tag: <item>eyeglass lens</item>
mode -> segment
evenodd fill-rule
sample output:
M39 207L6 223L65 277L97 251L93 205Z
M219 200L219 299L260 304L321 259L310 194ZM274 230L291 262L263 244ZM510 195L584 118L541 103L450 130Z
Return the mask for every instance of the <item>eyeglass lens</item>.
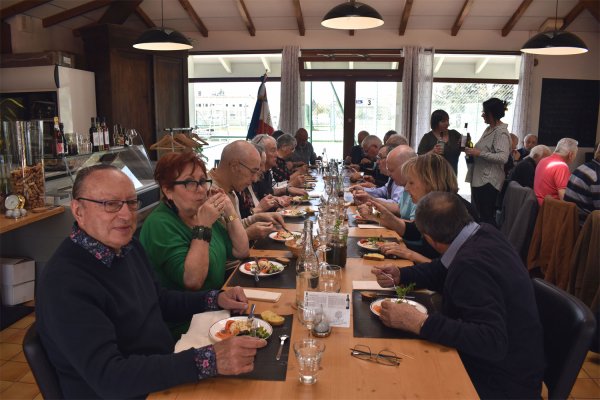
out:
M128 209L131 211L135 211L139 209L141 205L141 201L136 199L134 200L129 200L125 201L117 200L110 200L103 202L105 211L110 212L116 212L120 211L124 204L127 204Z

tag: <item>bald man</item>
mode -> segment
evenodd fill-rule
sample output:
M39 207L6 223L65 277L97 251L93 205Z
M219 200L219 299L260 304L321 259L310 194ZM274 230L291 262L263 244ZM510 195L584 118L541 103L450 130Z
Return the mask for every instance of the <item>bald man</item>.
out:
M317 158L312 145L308 140L308 133L305 128L301 128L296 131L295 135L296 143L296 147L289 160L293 162L294 166L299 166L307 164L314 165Z
M240 140L227 144L223 149L218 167L212 169L208 174L213 182L213 187L222 188L231 200L236 210L238 217L241 217L239 205L239 199L235 192L241 192L247 187L260 175L261 171L260 165L261 161L260 154L252 143ZM242 223L250 240L264 238L270 233L276 230L278 226L285 226L283 218L279 213L271 212L265 213L257 213L246 218L242 219Z

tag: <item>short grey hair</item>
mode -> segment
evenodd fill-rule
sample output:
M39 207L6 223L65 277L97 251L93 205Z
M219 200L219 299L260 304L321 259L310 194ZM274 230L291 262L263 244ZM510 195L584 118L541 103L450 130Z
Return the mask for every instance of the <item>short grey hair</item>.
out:
M256 135L251 141L251 143L255 144L259 144L264 146L264 142L270 140L274 140L272 141L276 142L276 138L275 140L272 136L265 134L258 134L260 135Z
M390 136L386 142L386 145L409 145L407 138L401 134L395 133Z
M536 134L530 133L531 134L527 134L524 138L524 141L527 140L528 137L536 137L536 140L538 136Z
M549 156L552 152L547 146L543 145L535 145L531 150L529 156L535 160L537 161L545 157L545 156Z
M433 191L427 194L421 199L417 205L415 216L415 223L419 231L423 234L428 234L434 241L449 245L456 238L463 228L474 221L463 202L457 194L446 192Z
M296 139L290 134L282 134L277 140L277 148L278 150L286 146L293 147L295 147L297 143Z
M363 148L367 147L367 148L375 144L379 147L383 146L382 145L382 142L380 138L375 135L369 135L362 141L361 145Z
M254 143L254 141L251 142L259 153L260 154L265 153L265 148L263 144L261 143Z
M558 154L562 156L567 156L571 153L577 151L578 147L578 142L574 139L566 137L559 140L554 151L554 153Z

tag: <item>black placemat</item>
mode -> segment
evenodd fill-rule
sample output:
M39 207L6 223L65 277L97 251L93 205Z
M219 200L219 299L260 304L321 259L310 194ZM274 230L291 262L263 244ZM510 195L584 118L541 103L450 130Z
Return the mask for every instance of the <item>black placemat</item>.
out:
M238 286L250 288L270 288L295 289L296 285L296 259L290 259L285 268L284 271L279 274L265 277L260 277L259 282L255 282L254 277L240 272L238 267L229 281L228 286ZM253 259L247 259L242 261L242 264L249 261L253 261ZM269 260L280 262L270 257Z
M249 373L228 377L233 378L237 378L272 381L286 381L286 375L290 349L292 326L295 315L284 316L286 322L281 326L273 327L273 331L272 335L267 341L268 345L257 351L254 363L254 370ZM285 342L280 360L275 360L280 344L279 335L286 334L290 337Z
M347 243L347 258L362 258L364 254L369 253L376 253L379 251L374 250L364 249L358 245L358 241L365 238L355 237L349 237ZM394 238L383 238L382 237L383 241L398 242L398 240Z
M348 226L351 227L358 227L358 223L356 219L357 217L360 218L359 214L355 214L348 212ZM359 223L364 224L369 224L375 225L379 224L375 221L362 221Z
M360 294L360 290L353 290L352 296L353 302L353 337L380 338L418 338L418 336L412 333L387 327L380 321L379 317L372 313L370 309L370 304L378 299L364 301ZM423 305L427 308L429 314L437 312L441 309L441 296L438 292L433 294L418 292L411 292L408 296L413 296L415 301ZM390 292L391 298L394 292Z
M256 241L253 247L254 249L267 250L280 250L285 251L290 250L285 246L285 242L282 242L276 241L267 236L267 237L260 239L256 240Z

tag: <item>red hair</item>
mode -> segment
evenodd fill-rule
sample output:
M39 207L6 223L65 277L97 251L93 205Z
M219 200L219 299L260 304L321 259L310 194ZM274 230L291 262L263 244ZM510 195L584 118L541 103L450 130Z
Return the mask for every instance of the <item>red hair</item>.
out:
M200 168L206 176L207 173L205 163L201 160L197 154L193 152L171 152L161 157L155 168L154 174L154 178L160 187L171 189L174 187L173 183L188 165L192 164L192 174L196 168Z

